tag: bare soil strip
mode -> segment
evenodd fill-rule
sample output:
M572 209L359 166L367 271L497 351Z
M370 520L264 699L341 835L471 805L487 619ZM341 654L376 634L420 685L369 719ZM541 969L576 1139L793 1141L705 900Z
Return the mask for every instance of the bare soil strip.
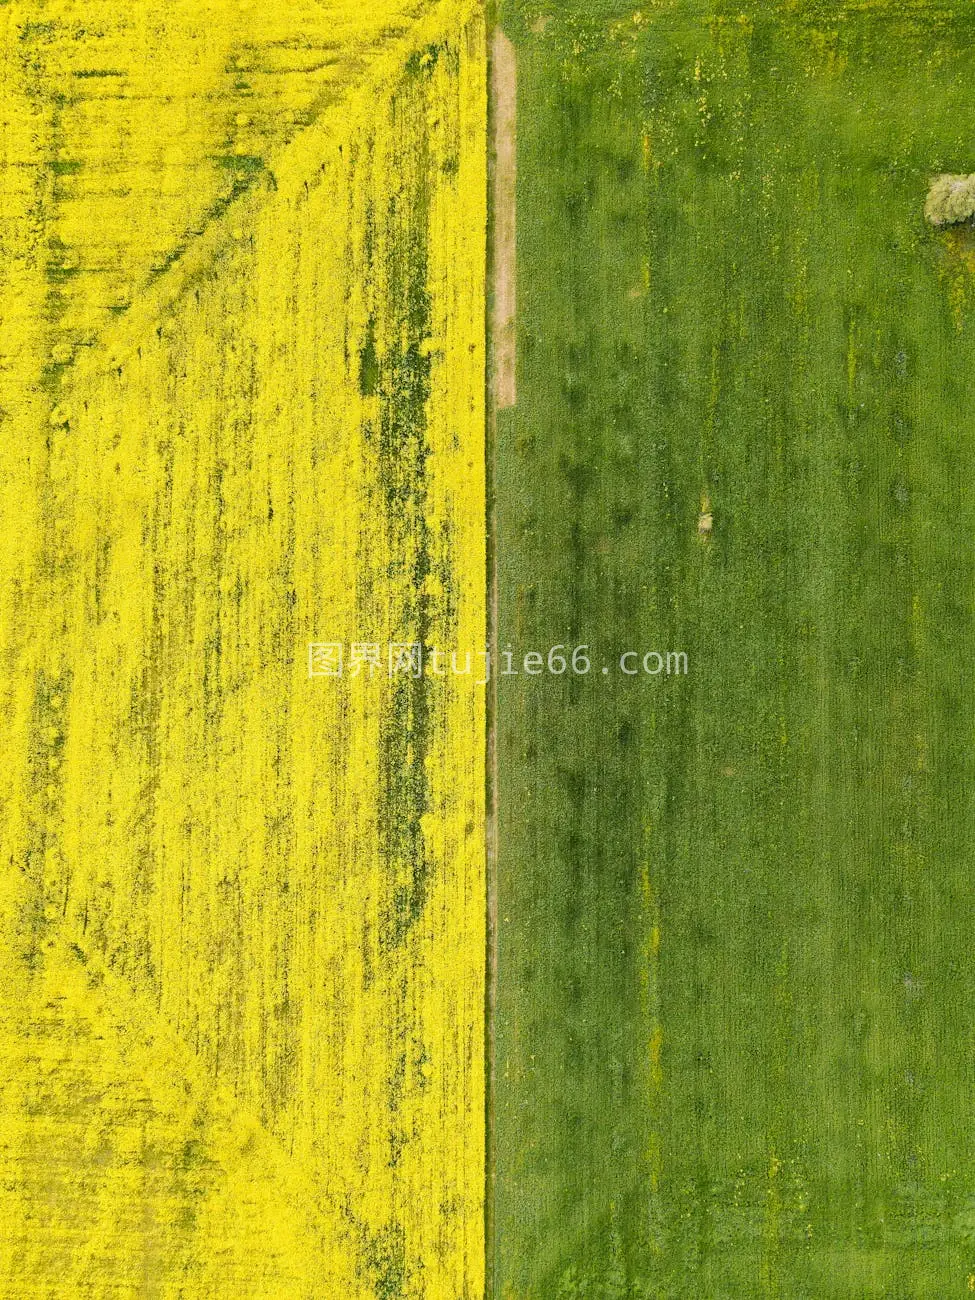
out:
M491 39L491 86L493 121L493 302L492 323L494 399L498 410L510 409L516 403L516 232L517 124L517 75L515 47L499 28Z

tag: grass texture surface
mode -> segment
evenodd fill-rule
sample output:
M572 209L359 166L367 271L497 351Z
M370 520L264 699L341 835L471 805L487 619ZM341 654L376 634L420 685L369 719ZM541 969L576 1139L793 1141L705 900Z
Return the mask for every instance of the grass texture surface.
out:
M494 1271L502 1300L949 1298L975 1290L975 1128L972 1117L972 686L974 278L971 230L932 230L922 216L931 175L975 168L970 109L975 33L967 4L541 4L511 2L500 19L518 54L518 406L499 413L497 465L500 642L521 651L588 645L592 674L502 678L498 706L499 837ZM689 675L624 676L620 654L686 651Z

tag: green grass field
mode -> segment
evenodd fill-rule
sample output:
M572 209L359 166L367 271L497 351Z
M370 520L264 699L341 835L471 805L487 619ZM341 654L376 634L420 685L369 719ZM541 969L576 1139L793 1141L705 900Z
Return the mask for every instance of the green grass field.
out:
M494 1162L494 1285L499 1300L947 1298L975 1291L975 873L973 861L975 494L975 240L925 227L922 208L932 172L975 172L975 12L968 3L703 9L510 1L501 21L518 48L518 407L499 418L497 501L501 643L519 652L588 644L594 668L587 678L510 676L500 681L498 931ZM624 650L686 650L690 675L625 678L615 665Z

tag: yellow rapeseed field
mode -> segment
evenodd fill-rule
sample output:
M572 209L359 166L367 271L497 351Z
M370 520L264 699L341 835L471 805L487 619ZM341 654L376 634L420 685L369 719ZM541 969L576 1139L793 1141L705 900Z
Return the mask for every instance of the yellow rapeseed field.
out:
M0 487L5 537L0 575L2 892L0 907L0 1297L475 1298L483 1291L484 1091L484 708L477 675L417 678L385 669L389 644L478 651L485 639L484 428L485 65L483 16L468 0L256 4L142 0L125 13L102 0L33 2L2 8ZM342 644L344 676L310 677L308 644ZM380 647L385 667L350 675L352 645Z

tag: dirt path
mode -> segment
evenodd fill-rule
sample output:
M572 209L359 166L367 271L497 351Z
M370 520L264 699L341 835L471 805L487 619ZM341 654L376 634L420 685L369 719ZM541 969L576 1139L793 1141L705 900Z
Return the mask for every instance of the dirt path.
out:
M516 259L517 95L516 53L513 45L500 29L493 34L491 49L491 87L493 122L492 152L493 156L492 194L493 214L493 290L492 337L494 398L498 411L513 407L516 402Z
M492 671L487 690L486 818L487 928L487 962L485 1008L486 1084L486 1173L485 1194L486 1294L493 1295L495 1138L494 1089L494 1059L498 924L497 909L498 832L497 689L494 668L497 662L499 612L495 505L497 414L516 405L516 274L517 76L515 47L499 28L490 40L490 119L489 336L488 421L487 439L488 635Z

